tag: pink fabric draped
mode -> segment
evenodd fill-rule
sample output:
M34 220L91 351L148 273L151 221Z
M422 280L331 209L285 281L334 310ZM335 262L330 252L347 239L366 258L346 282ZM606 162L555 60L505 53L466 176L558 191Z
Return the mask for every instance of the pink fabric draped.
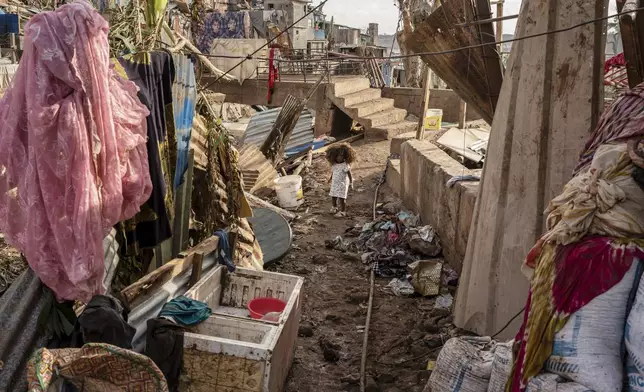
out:
M0 229L8 242L22 252L37 275L61 299L88 301L92 296L103 292L104 259L103 240L111 227L119 221L132 217L149 197L152 189L146 146L146 116L150 113L138 100L136 85L119 77L110 63L107 35L108 24L89 3L79 1L33 17L25 27L25 49L13 83L0 102Z

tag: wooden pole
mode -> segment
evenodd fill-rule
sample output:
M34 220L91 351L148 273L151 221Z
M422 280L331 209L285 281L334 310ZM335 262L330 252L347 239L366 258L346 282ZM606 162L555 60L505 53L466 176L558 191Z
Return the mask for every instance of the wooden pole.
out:
M422 112L420 113L418 127L416 137L419 141L424 139L425 125L425 118L429 103L430 95L430 84L432 72L430 68L426 66L425 78L424 83L425 93Z
M467 107L467 103L463 100L460 101L459 116L459 128L464 130L466 122Z
M503 41L503 21L499 19L496 23L496 38L497 42ZM496 13L496 18L502 18L503 16L503 7L504 1L501 0L496 3L497 12ZM502 46L502 43L498 45ZM501 50L498 51L501 52Z

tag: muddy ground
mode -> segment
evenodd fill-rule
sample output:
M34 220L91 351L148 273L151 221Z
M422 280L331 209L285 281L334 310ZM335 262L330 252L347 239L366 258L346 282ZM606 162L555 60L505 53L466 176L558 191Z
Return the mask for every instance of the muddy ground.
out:
M330 168L322 157L316 159L304 182L306 204L300 210L301 217L293 225L295 238L293 248L283 260L266 269L305 277L303 312L293 365L285 392L313 392L358 391L361 356L369 290L369 273L359 258L326 248L324 242L342 234L346 228L372 221L372 206L376 185L385 167L389 149L389 142L369 143L360 142L354 145L358 153L358 161L354 163L355 191L350 191L347 218L335 218L329 213L330 203L327 184ZM435 359L441 346L455 332L449 312L434 310L434 299L417 297L397 297L387 290L388 279L376 279L369 340L367 370L369 391L393 391L422 392L430 374L426 369L428 361ZM390 190L382 186L379 201L384 202L397 200Z

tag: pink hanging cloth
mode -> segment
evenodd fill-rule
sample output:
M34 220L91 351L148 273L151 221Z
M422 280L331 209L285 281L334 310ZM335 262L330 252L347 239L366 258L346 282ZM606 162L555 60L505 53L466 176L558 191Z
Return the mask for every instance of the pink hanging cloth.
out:
M108 24L89 3L78 1L34 16L25 26L24 52L13 83L0 101L0 232L4 233L6 241L22 252L37 275L61 299L88 301L92 296L103 292L104 258L103 239L114 224L135 215L151 194L152 186L150 179L146 146L146 118L150 111L138 100L136 85L119 77L109 60Z

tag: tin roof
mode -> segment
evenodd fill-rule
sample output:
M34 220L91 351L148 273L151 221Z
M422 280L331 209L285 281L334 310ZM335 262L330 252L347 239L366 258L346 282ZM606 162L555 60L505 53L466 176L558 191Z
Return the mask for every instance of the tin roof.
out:
M243 144L252 144L260 148L269 135L281 109L277 108L255 113L251 118L243 138ZM310 110L305 108L301 113L300 117L286 145L285 151L299 150L303 147L312 143L314 139L314 117Z

